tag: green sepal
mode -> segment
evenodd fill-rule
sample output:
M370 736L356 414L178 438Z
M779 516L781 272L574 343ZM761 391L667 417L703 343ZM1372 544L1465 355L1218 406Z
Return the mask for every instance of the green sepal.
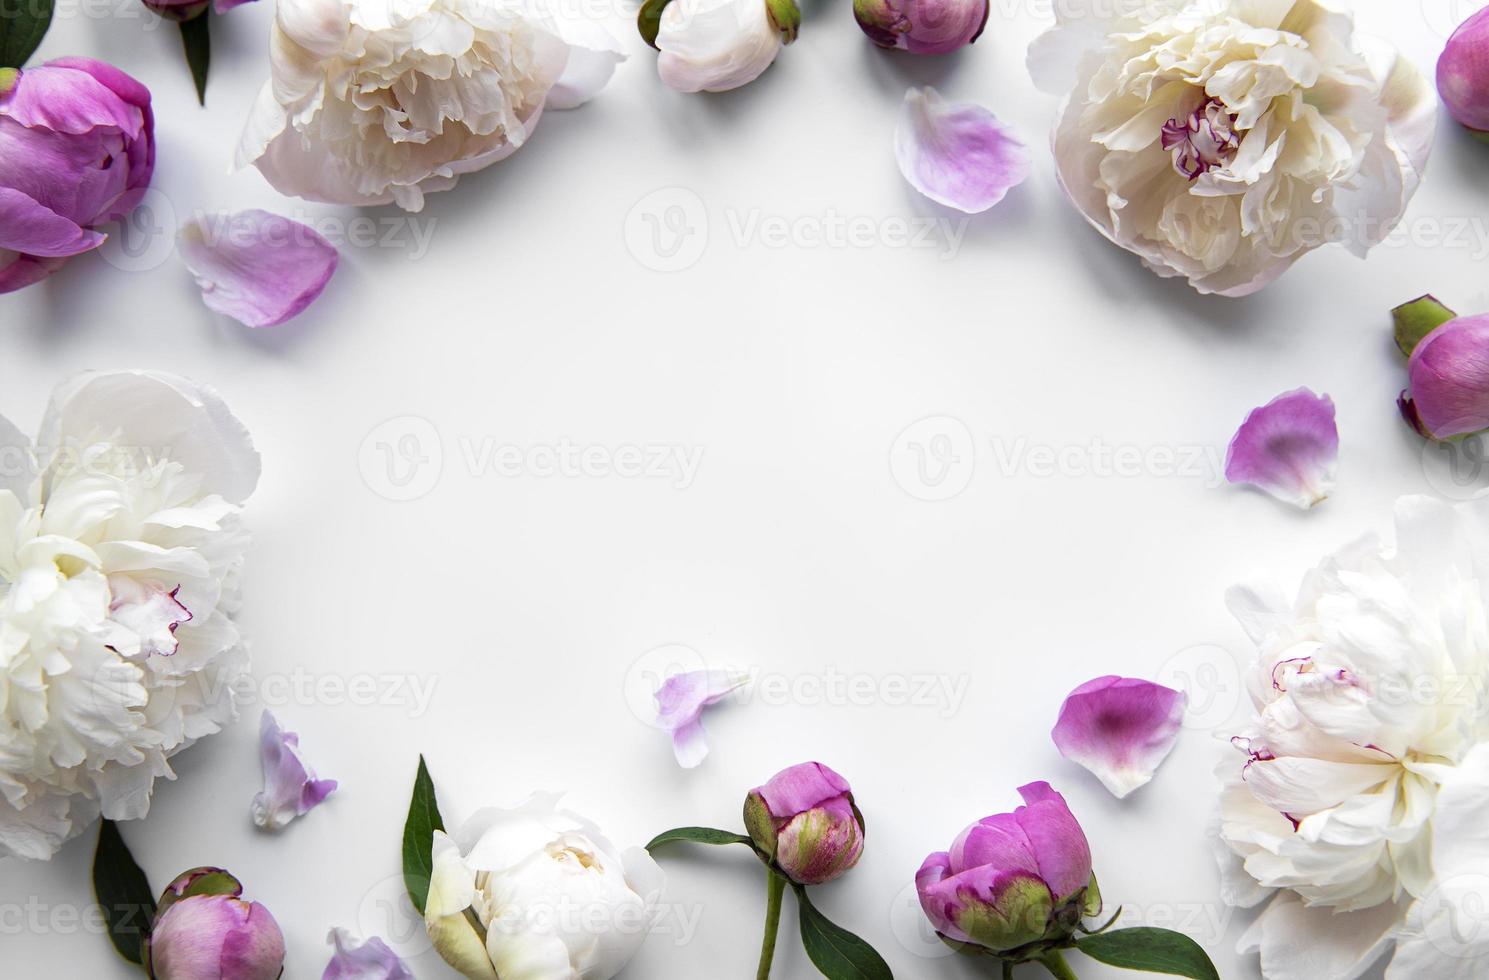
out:
M800 10L794 0L766 0L767 9L770 20L781 34L785 44L790 44L797 38L801 21L801 15Z
M1429 294L1395 308L1391 311L1394 323L1396 344L1403 354L1410 357L1418 343L1439 326L1457 317L1456 313L1445 306Z
M659 33L661 16L666 7L671 0L646 0L639 9L637 22L639 33L649 46L657 49L657 37Z
M242 895L242 885L233 875L222 869L210 867L200 867L181 874L162 893L156 909L156 919L160 917L175 903L187 898L198 896L221 896L238 897Z
M746 829L757 850L769 861L774 860L777 851L778 837L774 819L763 796L757 791L753 791L747 796L743 810L743 817Z
M1093 873L1084 895L1082 913L1084 917L1095 917L1101 913L1103 906L1102 896L1097 879Z

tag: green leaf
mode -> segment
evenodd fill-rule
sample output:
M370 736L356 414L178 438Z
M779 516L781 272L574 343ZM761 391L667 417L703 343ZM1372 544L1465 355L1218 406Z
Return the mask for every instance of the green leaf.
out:
M1397 346L1406 356L1410 356L1418 343L1428 334L1444 323L1456 318L1457 314L1450 310L1429 294L1392 309Z
M806 953L819 971L830 980L892 980L894 974L881 956L865 941L831 922L812 904L804 887L794 886L798 900L800 933Z
M209 14L205 9L201 14L179 23L186 59L194 81L200 104L204 106L211 51L209 27Z
M1076 940L1076 948L1092 958L1115 967L1186 977L1195 980L1219 980L1219 974L1203 948L1191 938L1181 933L1163 929L1147 927L1134 927L1084 937Z
M403 870L406 888L413 905L422 916L425 909L432 873L432 849L434 832L445 830L439 810L434 786L424 759L421 754L403 838Z
M656 49L661 16L670 0L645 0L640 8L638 15L638 28L641 35L648 45Z
M754 844L748 836L716 829L699 827L684 827L667 831L658 835L646 845L646 850L651 851L663 844L682 841L714 845L742 844L754 848Z
M113 822L104 818L101 822L98 843L93 866L93 880L95 895L105 917L109 937L120 954L131 963L143 964L144 942L148 935L155 912L155 901L147 877L135 861Z
M50 25L53 14L53 0L0 0L0 68L21 68L40 45Z

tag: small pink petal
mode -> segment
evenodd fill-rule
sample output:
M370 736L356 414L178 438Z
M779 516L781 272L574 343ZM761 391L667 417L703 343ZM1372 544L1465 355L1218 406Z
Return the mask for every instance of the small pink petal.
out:
M658 727L672 734L675 755L679 765L685 768L696 768L709 752L701 720L702 710L717 703L749 682L749 673L738 671L701 669L674 674L666 679L656 692L658 711L656 722Z
M282 730L270 711L264 710L261 720L261 755L264 783L264 790L255 796L252 805L253 823L264 829L279 830L323 802L338 786L336 780L319 780L301 757L297 734Z
M1051 738L1063 756L1091 772L1119 799L1150 781L1155 771L1176 744L1187 703L1187 694L1148 681L1109 675L1088 682L1075 689L1064 702Z
M232 317L248 327L278 326L302 312L321 294L338 265L338 252L325 238L306 225L257 209L231 215L199 216L187 221L179 231L178 243L187 266L201 287L205 304L214 311Z
M982 213L1000 202L1010 189L1024 181L1030 171L1030 157L1026 146L988 110L972 103L946 103L932 87L907 90L895 135L895 150L901 173L917 191L937 202L969 213Z
M1325 499L1333 488L1339 445L1334 402L1326 395L1318 395L1305 387L1280 395L1266 405L1252 411L1233 438L1226 457L1225 474L1228 482L1251 484L1281 500L1306 510Z
M379 938L373 937L360 944L347 929L332 929L327 940L335 946L335 952L322 975L321 980L414 980L414 976L403 961Z

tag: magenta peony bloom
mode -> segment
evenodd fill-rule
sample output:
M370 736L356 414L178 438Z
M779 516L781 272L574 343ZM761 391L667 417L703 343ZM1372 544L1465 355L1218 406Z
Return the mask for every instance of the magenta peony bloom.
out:
M285 946L283 935L272 915L260 904L241 901L242 885L223 869L199 868L182 874L164 891L146 947L146 970L152 980L276 980L284 970Z
M1404 416L1422 435L1435 439L1445 439L1477 432L1489 428L1489 314L1452 319L1433 330L1414 347L1408 365L1409 389L1402 393L1399 403Z
M998 954L1037 942L1067 939L1082 918L1100 912L1100 897L1092 872L1092 860L1085 834L1061 796L1046 783L1037 781L1018 790L1027 804L1011 812L987 817L963 831L948 851L929 855L916 876L916 886L923 910L938 933L953 943L968 944Z
M976 41L986 25L990 11L990 0L855 0L853 7L856 20L863 31L875 44L885 48L897 48L923 54L941 54L950 52Z
M858 862L864 846L864 825L847 781L825 765L813 762L791 766L748 794L744 810L745 824L754 843L774 861L774 866L793 882L804 885L824 884L841 876Z
M98 247L107 238L95 228L125 216L139 204L150 182L156 157L149 90L122 71L91 58L61 58L33 68L0 71L0 293L11 292L42 280L74 256Z
M1467 128L1481 134L1489 134L1489 7L1470 16L1457 30L1448 42L1437 66L1437 83L1440 95L1454 119Z

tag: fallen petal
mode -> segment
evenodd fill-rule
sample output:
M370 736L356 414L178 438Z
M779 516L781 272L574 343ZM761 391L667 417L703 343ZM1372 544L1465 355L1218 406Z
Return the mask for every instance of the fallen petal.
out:
M336 928L328 935L328 941L335 946L335 951L320 980L414 980L414 976L401 959L379 938L373 937L359 944L347 929Z
M1187 703L1187 694L1148 681L1111 675L1097 678L1078 687L1066 698L1052 733L1053 741L1063 756L1092 772L1119 799L1150 781L1157 768L1172 749L1180 732Z
M1281 395L1251 412L1235 435L1227 453L1225 472L1228 482L1253 485L1279 499L1307 509L1324 500L1332 489L1339 445L1334 402L1326 395L1318 395L1304 387Z
M984 212L1001 201L1010 189L1024 181L1030 170L1030 157L1026 146L988 110L972 103L946 103L932 87L907 90L895 135L895 150L901 173L914 188L936 202L970 213Z
M271 830L280 830L324 801L338 787L336 780L319 780L301 757L297 734L282 730L270 711L264 710L261 721L261 756L265 789L255 796L252 805L253 822L259 827Z
M674 750L678 764L684 768L696 768L709 753L701 720L702 710L717 703L749 682L749 674L741 671L701 669L670 675L658 689L655 696L658 704L657 727L672 733Z
M253 328L279 325L303 312L324 290L338 264L338 252L324 237L307 226L255 208L232 215L197 216L182 225L177 240L187 266L201 287L205 304L214 311L231 317Z

